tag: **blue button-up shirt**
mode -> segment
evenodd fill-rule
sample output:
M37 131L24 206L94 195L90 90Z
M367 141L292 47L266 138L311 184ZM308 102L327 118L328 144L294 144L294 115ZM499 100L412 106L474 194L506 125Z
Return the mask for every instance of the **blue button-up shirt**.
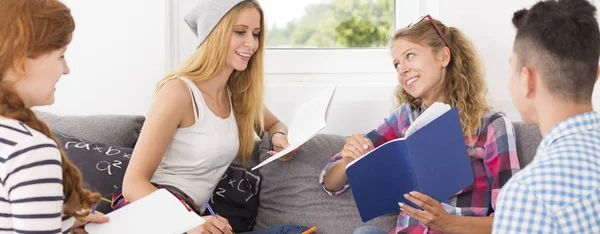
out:
M600 115L593 111L568 118L551 129L539 145L534 160L527 167L517 174L501 189L497 204L492 233L600 233Z

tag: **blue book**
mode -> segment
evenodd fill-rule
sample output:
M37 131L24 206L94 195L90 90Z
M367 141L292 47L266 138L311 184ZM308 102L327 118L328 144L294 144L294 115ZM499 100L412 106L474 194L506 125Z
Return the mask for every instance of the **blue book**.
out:
M474 182L474 175L463 135L457 107L451 108L447 106L448 110L441 113L428 122L419 127L411 129L412 133L406 137L393 140L379 146L346 166L346 172L349 184L362 221L366 222L379 216L394 212L399 212L399 201L419 209L421 208L405 199L403 195L412 191L417 191L430 196L441 203ZM417 120L423 117L424 113Z

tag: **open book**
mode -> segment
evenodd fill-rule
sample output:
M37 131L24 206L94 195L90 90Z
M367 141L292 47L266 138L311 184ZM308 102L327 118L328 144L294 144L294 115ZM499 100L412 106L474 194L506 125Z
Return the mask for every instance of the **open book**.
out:
M327 112L336 89L336 86L332 86L313 98L306 102L297 109L289 126L288 127L288 142L290 146L274 155L253 168L252 170L259 168L275 160L284 156L290 152L296 149L319 133L322 130L326 127Z
M403 195L412 191L417 191L430 196L438 201L443 202L467 186L473 183L474 177L465 142L463 135L457 108L451 108L447 105L440 103L435 103L413 122L407 131L406 137L392 140L381 145L346 166L346 172L351 189L362 220L366 222L374 218L388 213L399 212L399 202L418 207L404 198Z
M178 234L183 233L204 223L204 219L199 216L193 211L188 211L178 199L168 191L164 189L158 189L158 190L124 207L105 215L111 218L109 222L102 224L90 223L86 224L85 229L89 234L122 233L136 234L151 233Z

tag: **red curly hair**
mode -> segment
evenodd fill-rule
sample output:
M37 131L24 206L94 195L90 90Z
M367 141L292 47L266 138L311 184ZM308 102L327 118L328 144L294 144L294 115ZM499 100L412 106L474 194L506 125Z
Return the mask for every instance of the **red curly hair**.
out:
M13 89L13 83L4 81L6 73L10 70L14 71L20 78L25 72L25 61L29 58L33 59L65 47L70 43L75 24L69 8L57 0L0 0L0 115L9 118L21 121L30 127L44 134L55 141L57 145L61 145L55 138L47 124L37 118L34 112L26 106L23 101ZM87 216L91 207L101 199L100 194L91 192L82 186L82 176L80 170L71 162L59 146L62 162L62 168L64 203L63 212L68 215L80 218Z

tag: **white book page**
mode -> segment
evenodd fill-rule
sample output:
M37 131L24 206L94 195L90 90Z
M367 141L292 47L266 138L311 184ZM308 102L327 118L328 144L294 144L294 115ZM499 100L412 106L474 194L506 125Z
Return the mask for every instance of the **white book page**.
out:
M417 131L442 115L451 109L450 105L439 102L435 102L428 108L410 125L405 134L405 138L409 136L413 133Z
M263 166L275 160L284 156L288 153L296 149L316 135L323 129L326 127L326 122L327 112L335 92L336 86L333 86L328 88L323 92L303 104L296 110L292 120L288 128L288 139L289 147L270 157L252 169L254 170Z
M108 222L103 224L89 223L85 225L85 230L90 234L121 233L127 233L131 234L138 233L151 233L180 234L185 232L204 223L204 219L199 216L195 213L187 210L177 198L165 189L158 189L158 190L124 207L105 215L111 218Z

